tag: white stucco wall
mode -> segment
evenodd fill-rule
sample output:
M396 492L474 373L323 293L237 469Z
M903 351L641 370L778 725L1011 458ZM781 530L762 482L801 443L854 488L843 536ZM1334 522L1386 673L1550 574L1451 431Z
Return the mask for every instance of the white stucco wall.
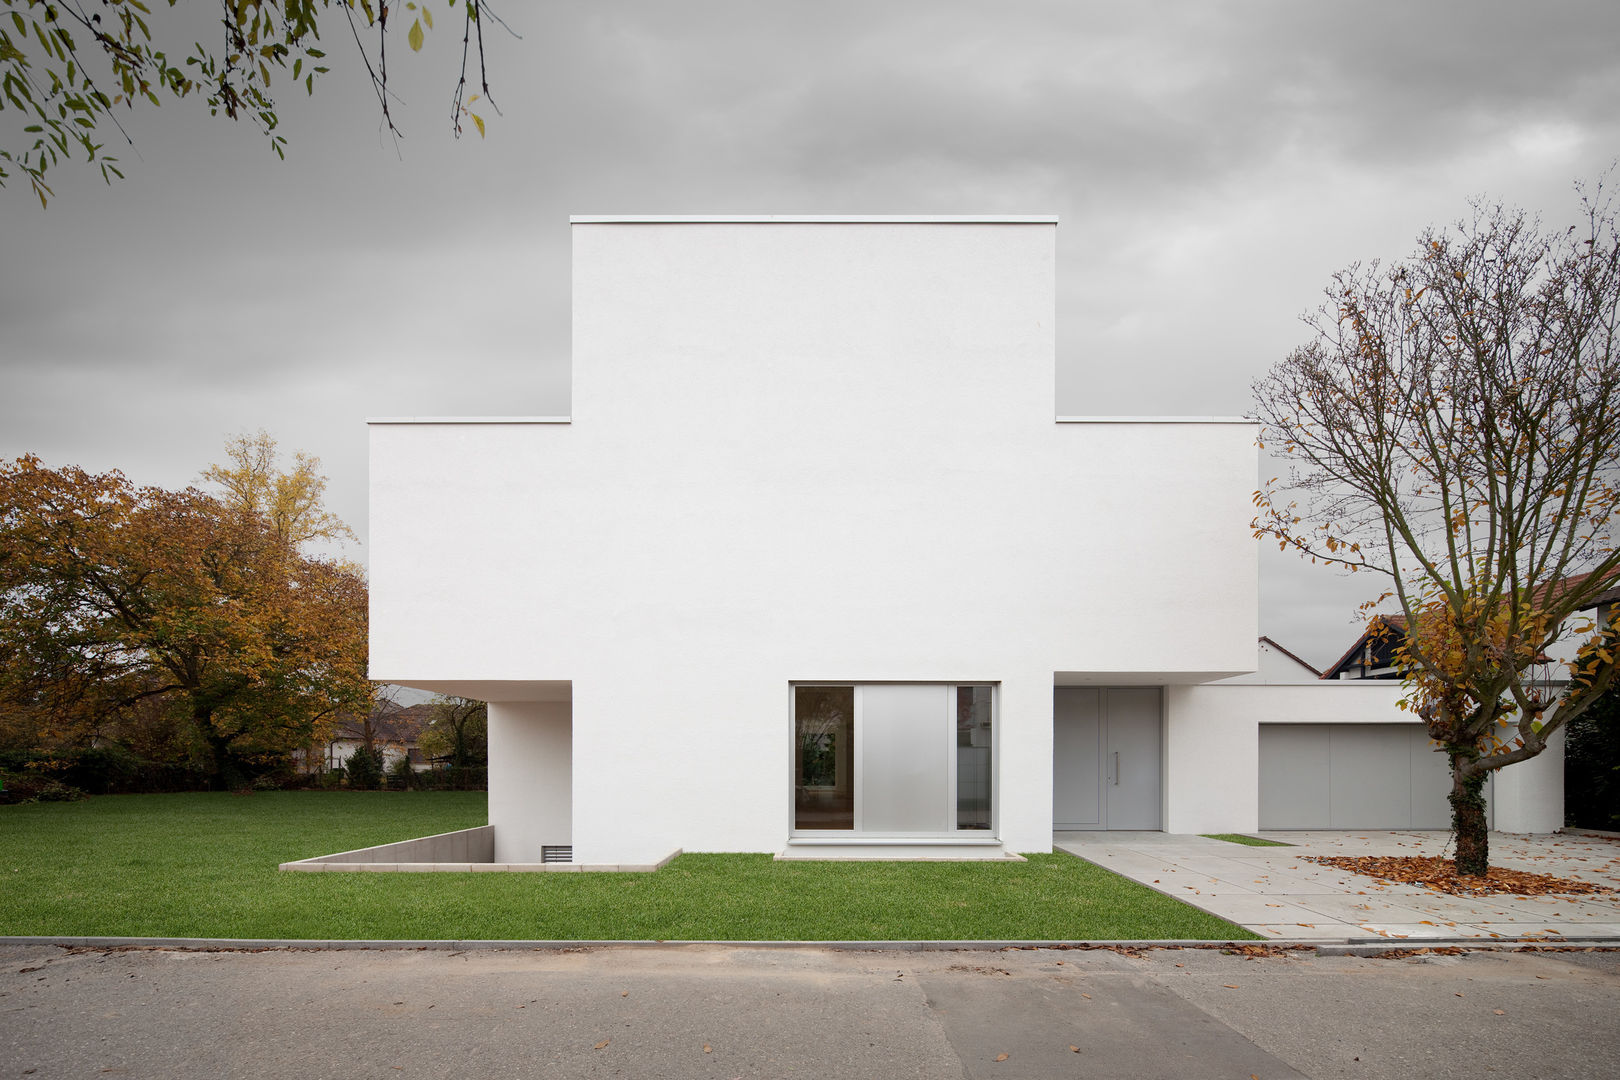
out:
M572 837L579 862L647 862L678 846L690 850L781 850L790 830L789 686L796 681L988 681L1000 683L998 832L1012 851L1050 846L1052 682L1176 682L1252 669L1258 632L1256 551L1247 529L1256 470L1253 426L1227 423L1054 423L1053 222L577 223L574 227L574 406L569 424L372 424L372 677L412 685L572 683ZM500 723L492 709L492 823Z
M1165 829L1170 832L1201 833L1251 831L1259 827L1259 723L1390 723L1413 719L1395 706L1401 695L1399 683L1358 680L1295 686L1223 684L1167 687L1166 696Z
M1263 638L1257 644L1257 670L1218 681L1223 684L1264 685L1313 685L1319 681L1319 673L1313 671L1299 661L1283 652Z
M543 845L571 845L572 787L570 706L565 702L490 702L488 708L488 753L489 818L495 829L494 863L539 863Z
M1534 758L1497 771L1492 777L1492 827L1500 832L1521 833L1543 833L1556 831L1564 825L1564 730L1559 730L1550 737L1546 749Z

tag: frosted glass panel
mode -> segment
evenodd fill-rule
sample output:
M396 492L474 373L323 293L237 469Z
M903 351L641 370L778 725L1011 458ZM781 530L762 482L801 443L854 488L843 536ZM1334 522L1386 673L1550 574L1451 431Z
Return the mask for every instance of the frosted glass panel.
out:
M861 745L862 830L866 832L942 832L950 830L948 735L954 716L950 707L949 688L944 686L870 685L862 687L857 732Z

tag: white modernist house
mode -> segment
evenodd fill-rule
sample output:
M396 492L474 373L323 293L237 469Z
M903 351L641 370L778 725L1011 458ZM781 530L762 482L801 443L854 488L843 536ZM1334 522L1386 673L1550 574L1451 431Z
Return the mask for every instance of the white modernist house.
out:
M1254 425L1240 419L1058 416L1054 408L1054 217L573 218L573 390L571 416L375 419L371 427L371 677L489 701L490 813L497 862L540 862L543 854L590 864L651 864L673 851L770 851L784 856L997 857L1050 849L1054 827L1230 831L1260 825L1259 725L1365 717L1370 695L1393 723L1391 687L1202 686L1257 667L1257 554L1248 523L1257 467ZM1254 705L1261 694L1342 690L1300 712Z

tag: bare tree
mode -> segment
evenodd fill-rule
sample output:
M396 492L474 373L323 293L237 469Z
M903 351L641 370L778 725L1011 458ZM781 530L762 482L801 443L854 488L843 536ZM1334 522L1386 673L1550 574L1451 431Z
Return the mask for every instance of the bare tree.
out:
M438 696L432 701L433 717L419 739L424 752L447 759L452 768L459 771L473 765L484 765L487 761L487 704L481 701L451 696Z
M1269 481L1256 494L1255 532L1320 563L1376 573L1388 588L1367 610L1394 598L1408 623L1398 658L1409 691L1402 706L1416 710L1449 759L1458 872L1483 876L1489 864L1482 784L1491 771L1541 754L1551 734L1586 710L1613 680L1618 634L1613 620L1582 617L1620 578L1613 526L1620 468L1620 362L1614 351L1620 306L1620 245L1613 206L1601 183L1582 192L1580 224L1555 232L1520 210L1476 202L1471 216L1447 229L1425 231L1414 254L1390 266L1356 264L1334 276L1322 307L1304 319L1315 335L1254 385L1263 445L1289 460L1290 476ZM1560 679L1545 678L1546 657L1562 648L1577 655Z

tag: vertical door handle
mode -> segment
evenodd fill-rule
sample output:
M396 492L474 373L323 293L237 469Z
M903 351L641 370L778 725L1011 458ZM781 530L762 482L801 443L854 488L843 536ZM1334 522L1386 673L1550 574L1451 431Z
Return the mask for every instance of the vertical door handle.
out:
M1114 786L1119 786L1120 778L1120 754L1116 750L1113 755L1114 760L1113 777Z

